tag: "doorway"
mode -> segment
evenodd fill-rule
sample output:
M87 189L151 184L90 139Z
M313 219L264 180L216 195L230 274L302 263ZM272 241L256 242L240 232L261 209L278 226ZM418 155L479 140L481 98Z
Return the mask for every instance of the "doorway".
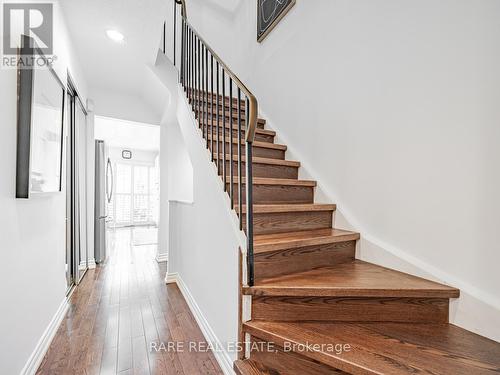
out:
M110 163L109 169L113 171L112 178L110 199L106 199L105 221L106 245L110 250L116 247L117 242L121 243L126 237L135 250L148 252L152 248L157 249L158 237L159 207L159 179L160 131L159 126L104 117L95 116L95 138L105 145L106 160ZM105 196L104 187L95 185L97 190L101 188L102 192L96 191L96 196ZM117 246L121 249L130 249L130 246Z

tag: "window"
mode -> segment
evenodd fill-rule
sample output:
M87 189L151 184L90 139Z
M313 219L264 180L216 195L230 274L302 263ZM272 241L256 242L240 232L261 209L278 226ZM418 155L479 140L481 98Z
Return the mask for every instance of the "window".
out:
M114 170L116 171L115 180L115 190L112 200L108 205L108 218L113 226L156 224L157 218L156 212L158 204L158 181L156 167L145 165L139 165L120 163L115 163Z

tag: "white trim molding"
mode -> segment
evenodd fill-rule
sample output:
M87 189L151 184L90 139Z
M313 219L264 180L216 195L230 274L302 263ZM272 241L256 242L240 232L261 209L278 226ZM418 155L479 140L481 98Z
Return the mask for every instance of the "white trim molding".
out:
M155 258L158 263L167 262L168 258L168 253L158 253Z
M34 375L42 361L58 329L68 310L69 306L67 298L65 297L52 319L51 321L39 340L34 350L30 356L23 369L21 370L20 375Z
M94 258L90 259L88 261L88 268L91 269L95 269L96 267L96 263Z
M167 284L176 283L179 288L203 334L208 343L218 348L223 348L220 341L213 330L194 299L187 286L183 281L181 277L178 273L170 273L166 275L165 281ZM213 353L222 370L225 375L235 375L233 368L233 362L227 352L216 350Z
M80 263L78 269L79 267L79 271L85 271L88 269L94 269L96 268L96 264L95 259L89 259L86 263L83 259Z
M167 273L166 277L165 278L165 283L168 284L175 283L177 282L178 274L179 273Z

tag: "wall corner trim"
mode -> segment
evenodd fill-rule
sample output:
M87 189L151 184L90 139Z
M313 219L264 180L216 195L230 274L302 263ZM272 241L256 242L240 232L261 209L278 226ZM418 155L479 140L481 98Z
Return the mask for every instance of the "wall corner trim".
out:
M168 258L168 253L160 253L162 254L157 254L155 258L158 263L167 262Z
M90 259L88 261L88 268L91 269L95 269L96 267L96 263L94 258Z
M70 307L66 296L61 303L52 319L42 335L25 365L19 375L34 375L42 361L57 331L69 308Z
M165 279L167 284L176 283L185 299L207 342L217 348L223 348L220 341L211 327L186 285L178 273L168 273ZM213 353L224 374L227 375L235 375L231 358L225 351L217 350L212 352Z
M168 284L175 283L177 282L178 274L179 273L167 273L166 277L165 278L165 283Z

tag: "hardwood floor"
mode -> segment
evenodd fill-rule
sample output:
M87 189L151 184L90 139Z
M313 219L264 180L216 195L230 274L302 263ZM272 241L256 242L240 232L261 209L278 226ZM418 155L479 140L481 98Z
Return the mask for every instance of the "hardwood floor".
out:
M110 254L106 263L94 270L90 270L70 298L70 308L37 372L38 375L77 374L93 375L102 374L180 374L223 374L212 353L203 351L194 352L188 350L188 342L206 342L179 289L175 284L165 285L166 263L157 263L154 259L156 245L134 245L134 243L146 243L144 229L134 229L127 228L110 232ZM184 350L175 352L167 349L169 342L184 343ZM153 343L163 350L150 350ZM164 342L165 348L159 346Z

